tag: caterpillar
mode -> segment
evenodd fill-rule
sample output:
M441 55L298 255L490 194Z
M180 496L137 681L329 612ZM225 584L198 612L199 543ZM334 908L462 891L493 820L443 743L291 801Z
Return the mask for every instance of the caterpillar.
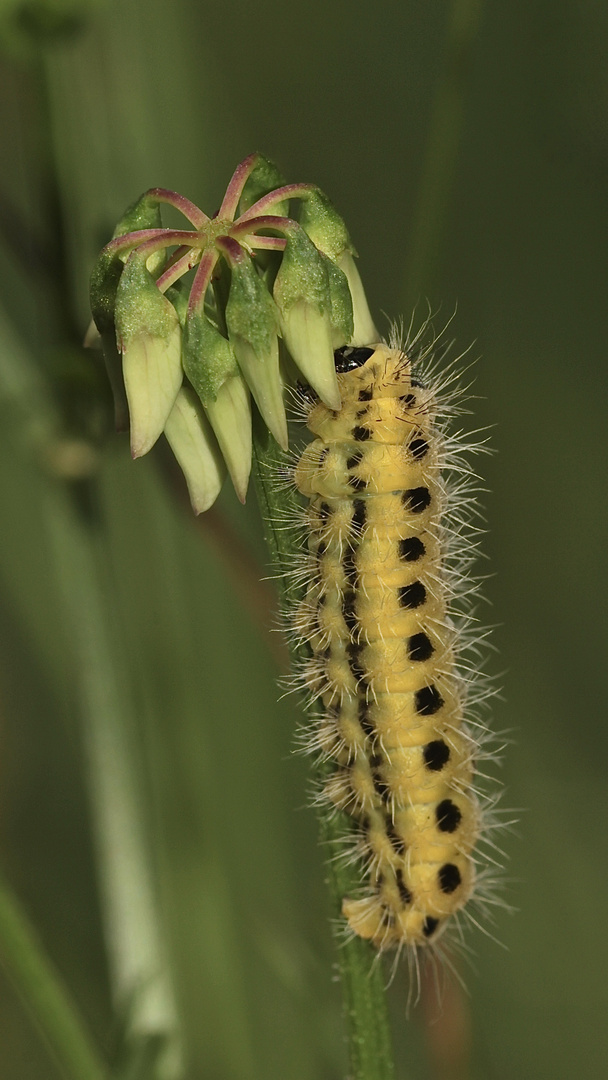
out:
M463 461L461 442L447 433L446 420L459 410L453 393L444 385L453 379L431 371L422 377L408 350L392 342L339 349L335 355L343 408L336 413L315 399L308 407L306 423L315 438L305 447L294 469L295 486L308 501L304 513L309 546L304 558L305 594L292 616L292 629L311 648L301 676L310 695L321 703L321 713L307 737L308 746L332 763L320 798L347 812L355 822L355 850L366 868L360 896L344 897L342 910L349 932L370 940L378 948L433 945L481 885L476 850L491 803L476 786L475 770L486 736L474 708L489 692L468 670L462 654L482 640L470 611L470 595L477 591L468 569L475 555L473 472Z

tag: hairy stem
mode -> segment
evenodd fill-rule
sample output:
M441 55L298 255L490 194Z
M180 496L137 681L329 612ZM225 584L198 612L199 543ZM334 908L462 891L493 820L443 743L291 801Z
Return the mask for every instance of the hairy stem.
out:
M347 940L341 935L340 920L342 900L360 885L357 870L341 857L345 852L345 838L352 829L352 820L345 814L323 806L319 811L321 841L328 855L327 874L330 892L331 916L338 944L338 961L342 985L350 1064L349 1076L354 1080L394 1080L394 1067L387 1011L383 970L375 949L368 942L358 938ZM297 511L299 504L295 492L287 485L280 489L272 480L273 466L283 460L279 447L260 422L254 429L254 452L253 475L264 524L266 539L276 567L282 606L292 604L296 599L285 584L293 559L301 550L299 528L285 526L285 515ZM307 656L306 649L292 647L291 652L292 663L297 664ZM324 778L328 766L317 766L319 780Z

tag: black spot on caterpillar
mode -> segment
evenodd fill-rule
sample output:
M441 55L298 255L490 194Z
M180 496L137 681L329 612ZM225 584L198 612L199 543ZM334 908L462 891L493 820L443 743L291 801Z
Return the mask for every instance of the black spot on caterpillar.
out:
M297 488L308 500L309 578L302 610L310 614L293 619L300 634L305 620L312 656L303 676L306 687L321 703L321 716L308 741L336 766L321 795L353 816L355 848L367 864L359 895L343 898L343 912L352 933L371 939L378 948L434 945L449 922L457 921L471 897L480 895L479 844L494 799L484 797L473 781L480 723L475 706L489 694L483 683L478 691L468 665L459 663L463 649L481 644L468 627L465 595L476 590L466 574L474 552L474 540L467 547L466 530L471 503L462 451L446 433L446 419L455 409L450 395L442 397L440 378L432 372L413 377L411 359L395 344L339 349L335 357L343 405L338 413L317 402L308 406L308 427L315 437L300 456L294 475ZM452 469L457 480L450 489L444 474Z

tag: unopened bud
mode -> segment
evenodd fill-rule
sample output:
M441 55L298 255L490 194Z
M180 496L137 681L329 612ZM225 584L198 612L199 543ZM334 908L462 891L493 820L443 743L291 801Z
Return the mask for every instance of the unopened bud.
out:
M173 452L185 476L192 505L196 514L206 511L215 501L220 491L226 471L225 464L215 436L197 394L189 387L182 387L167 420L164 431Z
M218 391L216 400L207 405L206 410L221 449L237 495L241 502L245 502L252 460L252 421L250 396L248 388L242 376L238 374L227 378Z
M240 212L244 213L259 199L272 191L285 185L286 181L274 163L262 155L258 154L256 163L245 184L240 200ZM273 215L287 215L288 201L274 203L271 211Z
M274 284L274 296L279 310L281 331L287 347L297 366L325 404L332 409L340 409L341 401L334 364L330 284L325 261L304 231L298 226L289 232L280 268Z
M317 249L336 262L345 250L354 251L345 222L326 195L319 189L314 188L302 201L299 219L301 226L310 238Z
M195 312L187 317L184 328L183 349L183 363L186 373L205 409L216 436L238 497L244 503L251 468L252 452L252 429L249 391L240 372L231 343L226 339L204 314Z
M250 388L259 410L268 427L281 447L287 450L288 442L287 424L283 396L283 385L279 368L278 329L278 314L274 303L262 279L248 256L243 256L231 267L232 273L229 297L226 309L226 321L229 335L240 369Z
M182 383L181 348L181 330L177 314L173 306L158 289L141 256L134 252L129 258L121 276L116 295L115 318L117 341L123 356L123 374L128 402L131 427L131 449L134 457L142 456L150 450L163 430Z
M116 345L116 335L114 321L117 288L123 271L124 262L128 253L110 254L104 250L98 258L92 273L90 285L90 297L93 321L88 330L85 340L85 347L95 347L99 338L103 350L104 358L114 400L116 430L122 431L128 428L128 407L121 360ZM160 210L157 202L145 194L126 210L114 231L114 238L132 231L159 227L161 223ZM97 327L98 338L93 330Z
M353 311L353 333L349 343L354 346L367 345L379 341L379 335L370 313L362 282L352 254L345 250L336 263L346 276L351 294Z

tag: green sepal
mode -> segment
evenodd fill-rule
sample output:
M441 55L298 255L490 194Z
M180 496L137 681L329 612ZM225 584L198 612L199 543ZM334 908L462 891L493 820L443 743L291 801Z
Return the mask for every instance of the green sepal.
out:
M128 252L119 254L109 253L104 249L99 256L93 269L90 282L90 298L92 314L96 325L101 335L107 330L113 329L116 292ZM143 195L128 207L114 230L113 239L129 232L161 227L160 206L147 195Z
M286 245L274 287L274 297L282 316L295 302L302 301L317 308L321 315L329 314L331 309L330 290L326 262L304 230L297 225L286 231Z
M175 309L168 299L159 290L154 278L147 267L145 258L134 250L125 264L116 293L115 314L116 335L118 343L128 343L133 337L146 334L159 338L167 338L179 321Z
M261 197L286 184L286 180L273 162L259 153L256 163L245 184L241 195L239 207L240 213L244 213ZM272 214L287 216L288 201L277 203L271 210Z
M241 257L231 265L231 275L230 290L225 315L229 335L231 339L238 337L248 342L261 362L270 354L278 328L278 315L276 307L250 257L243 253Z
M176 311L182 330L184 330L188 311L189 287L182 278L167 288L164 294L174 307Z
M345 222L327 196L319 189L313 189L303 197L299 217L300 225L310 238L318 250L329 256L335 262L345 250L355 253Z
M334 349L340 348L351 341L354 329L353 303L347 278L343 271L329 258L325 256L325 262L328 275L331 309L332 343Z
M250 258L244 254L231 263L231 279L229 296L225 311L228 333L241 371L250 388L259 409L267 425L279 443L286 449L288 440L286 416L283 400L283 386L279 369L278 344L278 313L273 300Z
M130 204L117 224L112 237L116 238L130 232L160 227L162 223L160 206L156 198L146 193Z
M218 392L228 377L239 374L239 370L235 354L231 344L210 321L205 314L197 312L189 313L184 323L184 331L182 341L182 360L184 368L202 403L207 406L217 399Z

